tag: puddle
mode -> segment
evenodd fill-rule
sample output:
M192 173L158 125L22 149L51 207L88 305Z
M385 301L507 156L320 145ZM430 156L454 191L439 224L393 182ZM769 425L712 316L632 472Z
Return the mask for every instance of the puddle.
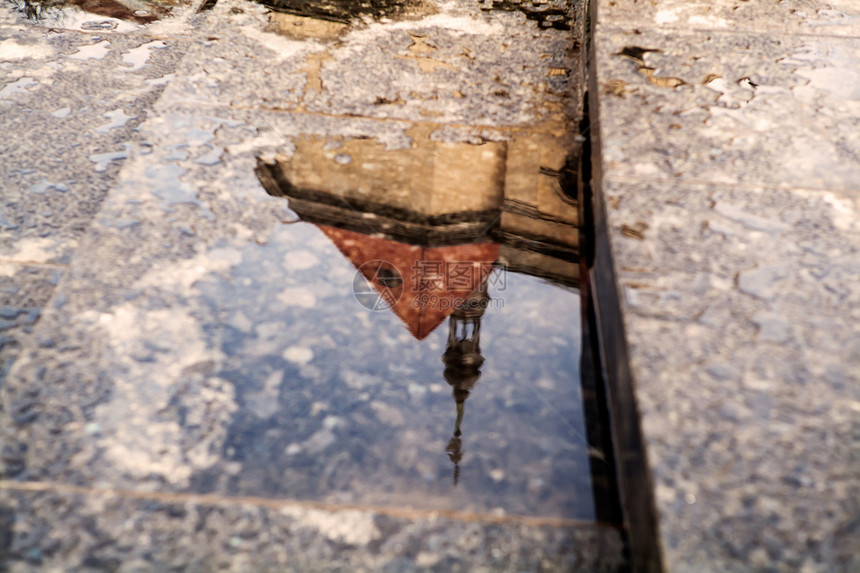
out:
M611 475L600 437L598 405L582 387L577 211L570 185L568 139L551 137L535 128L505 142L453 143L415 135L411 148L390 150L374 139L306 139L296 142L295 154L258 162L257 175L269 194L286 199L299 221L281 227L267 245L246 248L231 281L210 281L201 287L224 323L211 324L211 334L234 365L217 375L235 385L240 406L226 439L228 455L238 467L227 488L234 495L261 494L329 502L595 521L614 501L593 484L593 474Z
M210 326L232 366L217 375L235 385L239 406L226 437L227 462L239 465L227 488L230 494L279 496L331 502L591 520L595 514L585 410L579 383L579 292L495 265L501 245L492 242L426 247L303 221L281 229L269 245L246 249L231 282L210 282L201 288L226 321ZM215 474L197 479L218 480Z
M128 156L131 148L130 144L123 144L125 149L121 151L100 153L89 155L87 159L96 164L95 169L96 172L102 172L106 171L111 163L121 160L125 160Z
M109 122L94 129L95 133L107 133L114 129L124 127L129 120L136 119L136 116L129 116L121 109L115 109L104 114L103 117L110 120Z
M209 308L205 347L216 348L226 366L208 374L235 390L236 411L225 414L224 460L193 474L191 490L360 505L588 521L599 521L616 502L593 477L612 475L594 392L583 392L579 279L579 220L575 186L579 145L550 87L493 96L542 99L548 111L531 122L499 126L498 132L430 121L404 123L400 145L388 145L373 135L356 135L348 117L334 118L325 135L290 134L289 153L257 160L256 175L269 194L287 201L298 221L282 226L262 245L245 246L225 279L213 274L195 284ZM420 2L281 1L264 4L291 17L274 20L295 38L332 37L357 18L401 16L421 8ZM399 33L405 47L384 55L414 57L425 75L458 73L426 57L433 51L466 49L452 41L449 47L422 28L424 35ZM185 432L194 435L191 411L179 395L174 405ZM501 21L516 21L504 3L494 11ZM562 27L547 7L546 27ZM482 16L456 22L485 23ZM374 64L356 59L356 69ZM308 18L325 21L312 29ZM521 21L531 34L535 26Z

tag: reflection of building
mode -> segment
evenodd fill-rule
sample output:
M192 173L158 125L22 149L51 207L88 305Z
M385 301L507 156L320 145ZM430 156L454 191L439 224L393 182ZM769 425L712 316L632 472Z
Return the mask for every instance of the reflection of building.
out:
M480 368L484 361L480 348L481 319L489 303L488 282L499 254L499 245L492 243L479 243L433 247L423 247L365 235L353 231L317 224L319 228L352 264L395 314L402 320L415 338L421 341L449 317L449 330L445 353L442 358L445 364L444 378L452 388L457 410L455 430L446 450L455 467L454 480L456 485L459 476L459 463L462 459L462 426L466 398L480 377Z
M374 237L349 230L318 224L317 226L361 273L377 268L366 264L373 261L385 261L401 279L394 284L390 281L380 281L378 276L364 276L379 295L392 303L387 305L404 323L415 338L422 340L440 325L464 301L477 289L485 284L499 255L499 246L492 242L428 247L408 244L381 237Z
M488 281L499 255L499 245L494 243L479 243L433 247L416 246L378 237L372 237L353 231L317 224L319 228L351 263L385 302L384 308L390 308L405 324L415 338L421 341L449 317L449 330L445 353L442 359L445 364L444 378L452 388L457 410L455 430L446 450L455 467L454 481L459 480L459 463L462 458L462 424L466 399L480 377L480 368L484 361L480 348L481 319L489 303Z
M306 221L317 225L418 339L423 339L448 318L449 334L443 359L445 380L451 386L457 410L455 429L445 451L454 465L454 482L458 481L462 450L462 427L466 400L481 375L480 326L489 301L488 283L494 264L501 262L509 271L524 272L567 286L578 286L578 215L575 201L563 193L569 163L568 150L576 147L574 142L559 133L532 130L512 137L510 141L477 144L437 142L430 138L430 128L418 127L410 132L415 144L407 149L389 150L373 139L347 139L332 149L331 143L321 139L298 140L293 157L279 157L274 163L258 162L257 175L270 195L289 198L291 209Z
M510 140L477 144L433 141L431 128L419 126L408 132L414 143L409 149L387 150L383 144L371 139L345 139L334 150L324 138L299 140L293 157L280 157L273 163L260 162L256 173L271 195L289 197L291 208L307 221L343 228L374 236L385 236L401 242L431 246L450 245L492 240L500 245L499 260L510 270L539 276L567 286L578 286L578 217L576 203L564 191L572 178L570 150L577 149L576 141L560 132L536 129L511 134Z

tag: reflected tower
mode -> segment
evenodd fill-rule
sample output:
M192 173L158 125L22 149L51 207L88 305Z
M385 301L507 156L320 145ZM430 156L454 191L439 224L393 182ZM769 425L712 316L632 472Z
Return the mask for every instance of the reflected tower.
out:
M457 414L453 436L447 444L446 451L454 466L453 482L457 485L459 478L459 463L463 458L462 443L462 425L464 414L465 402L481 375L480 369L484 361L480 348L480 334L481 320L490 300L487 280L479 289L468 296L464 302L458 306L449 318L449 329L446 350L441 359L445 362L444 378L453 389L452 393L456 403Z
M504 141L448 142L434 137L436 128L427 124L410 130L411 146L393 149L371 135L339 139L336 154L328 138L310 137L296 139L294 153L269 159L258 158L256 173L269 195L288 198L292 209L303 220L317 225L364 277L417 340L423 340L448 317L449 325L444 375L453 392L457 410L457 421L446 451L454 466L454 479L457 483L462 452L462 426L465 402L481 375L480 324L489 299L484 271L496 263L513 272L544 278L557 285L579 287L579 213L570 185L575 178L580 145L562 117L532 126L512 128ZM399 270L398 277L364 274L369 269L388 269L371 261L381 261ZM471 264L480 267L480 275L464 281L460 271ZM395 288L385 281L394 279Z

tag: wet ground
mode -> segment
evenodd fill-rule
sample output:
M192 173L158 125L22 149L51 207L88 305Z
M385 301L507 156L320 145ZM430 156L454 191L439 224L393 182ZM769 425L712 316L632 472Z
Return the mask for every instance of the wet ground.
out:
M595 388L581 323L578 180L582 102L582 6L567 2L245 2L221 0L194 4L5 4L0 29L0 64L8 79L0 90L4 130L18 134L2 168L5 192L0 260L4 289L3 437L5 559L18 570L58 567L68 570L264 569L492 569L616 570L624 564L605 414Z
M629 350L629 367L615 366L616 394L631 397L613 404L625 474L653 476L653 490L629 479L626 500L643 511L631 511L631 539L644 570L697 571L855 571L860 569L860 458L858 454L860 382L860 290L854 277L860 273L860 115L858 109L860 46L860 3L849 1L787 0L779 3L599 0L596 4L594 89L591 93L594 149L600 149L597 211L605 258L598 284L620 300L624 313L611 324L625 330L614 347Z

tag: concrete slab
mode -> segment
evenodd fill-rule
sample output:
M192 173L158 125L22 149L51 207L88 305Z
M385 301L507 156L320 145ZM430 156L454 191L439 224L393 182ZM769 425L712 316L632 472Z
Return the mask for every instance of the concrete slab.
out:
M47 35L34 27L19 28L3 27L0 34L6 53L0 52L0 68L6 71L0 93L2 131L15 136L4 140L1 151L7 159L0 168L0 184L4 189L1 219L4 230L0 243L0 259L13 262L66 264L116 176L149 109L159 96L182 51L182 46L171 40L153 40L148 37L117 35L107 36L62 32ZM10 48L14 45L22 50L20 59ZM139 53L139 59L129 62L129 56Z
M5 377L8 370L18 353L24 340L32 331L33 327L40 316L42 309L51 296L62 275L63 267L44 265L25 265L10 263L0 263L0 296L3 304L0 308L0 384Z
M856 474L857 381L860 347L857 323L860 293L849 285L858 268L856 218L848 228L842 227L837 195L734 186L605 181L610 230L646 446L654 476L663 545L670 570L734 570L778 564L787 569L820 567L824 570L849 570L857 535L851 525L860 489Z
M340 510L299 503L274 503L261 499L234 500L212 496L181 497L136 495L128 492L96 491L62 487L52 491L6 490L0 519L6 524L14 521L18 534L0 557L16 571L119 569L141 571L181 570L186 571L409 571L497 571L548 570L609 572L622 570L623 562L606 559L606 555L620 555L618 532L610 529L541 527L511 521L483 522L430 514L401 514L357 508Z
M669 32L648 30L608 31L597 38L597 57L600 73L601 130L607 137L603 150L605 176L613 177L769 185L790 188L826 189L856 192L860 173L860 98L856 86L860 84L856 63L860 57L860 40L854 38L721 34L714 32Z
M624 0L615 0L599 3L601 25L626 29L691 31L702 30L749 34L777 34L786 33L817 36L826 35L856 37L860 31L860 12L856 3L851 0L786 0L774 3L769 3L728 0L699 1L677 0L662 1Z
M860 334L857 329L858 292L851 277L858 272L860 149L858 144L856 7L812 2L771 5L732 2L660 3L596 2L595 55L591 98L594 141L598 256L594 274L597 291L618 296L626 344L616 342L614 349L629 352L630 370L610 364L621 412L641 423L618 422L628 502L639 511L630 518L633 543L642 570L660 570L657 548L665 571L852 571L858 568L858 381L860 377ZM650 484L653 479L654 498L639 494L629 484ZM657 531L654 547L648 545L649 535Z
M581 46L572 45L569 32L541 27L518 12L496 11L489 14L473 4L458 2L440 3L430 11L423 3L418 12L396 23L371 21L345 29L325 30L299 37L290 31L296 22L286 23L259 5L236 1L220 1L213 10L204 39L194 45L185 60L178 81L171 83L169 98L202 104L299 111L332 115L497 127L528 124L581 108L581 74ZM234 82L236 68L245 70L242 82Z

